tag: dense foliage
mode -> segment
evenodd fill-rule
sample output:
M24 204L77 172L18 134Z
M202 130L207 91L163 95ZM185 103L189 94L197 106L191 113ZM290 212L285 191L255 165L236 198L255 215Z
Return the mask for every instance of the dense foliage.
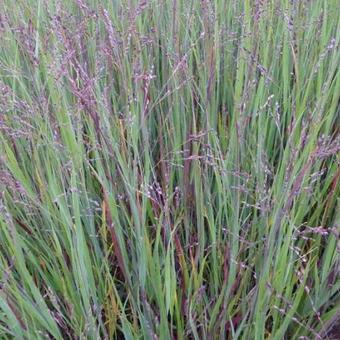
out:
M0 261L0 337L6 339L114 339L323 339L335 333L340 317L340 111L339 107L340 85L339 61L340 25L338 0L213 0L15 0L0 0Z

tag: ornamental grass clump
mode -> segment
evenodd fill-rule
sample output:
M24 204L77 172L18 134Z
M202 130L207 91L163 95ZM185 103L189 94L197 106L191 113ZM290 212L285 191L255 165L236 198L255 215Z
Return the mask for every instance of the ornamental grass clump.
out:
M128 0L0 0L0 283L0 338L8 339L337 339L340 332L340 72L340 35L339 2L335 0L268 1Z

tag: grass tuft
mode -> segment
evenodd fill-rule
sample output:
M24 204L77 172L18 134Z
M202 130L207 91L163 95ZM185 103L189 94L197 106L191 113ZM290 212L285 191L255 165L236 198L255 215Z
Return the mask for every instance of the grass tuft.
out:
M340 325L340 72L340 6L337 0L265 1L99 0L0 0L0 284L0 338L5 339L284 339L335 338Z

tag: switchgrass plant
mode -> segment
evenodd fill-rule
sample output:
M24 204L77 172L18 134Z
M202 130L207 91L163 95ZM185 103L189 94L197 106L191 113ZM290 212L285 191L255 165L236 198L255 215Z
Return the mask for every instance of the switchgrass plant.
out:
M8 339L324 339L335 337L340 317L340 145L339 2L335 0L243 0L160 0L0 0L0 241L0 338Z

